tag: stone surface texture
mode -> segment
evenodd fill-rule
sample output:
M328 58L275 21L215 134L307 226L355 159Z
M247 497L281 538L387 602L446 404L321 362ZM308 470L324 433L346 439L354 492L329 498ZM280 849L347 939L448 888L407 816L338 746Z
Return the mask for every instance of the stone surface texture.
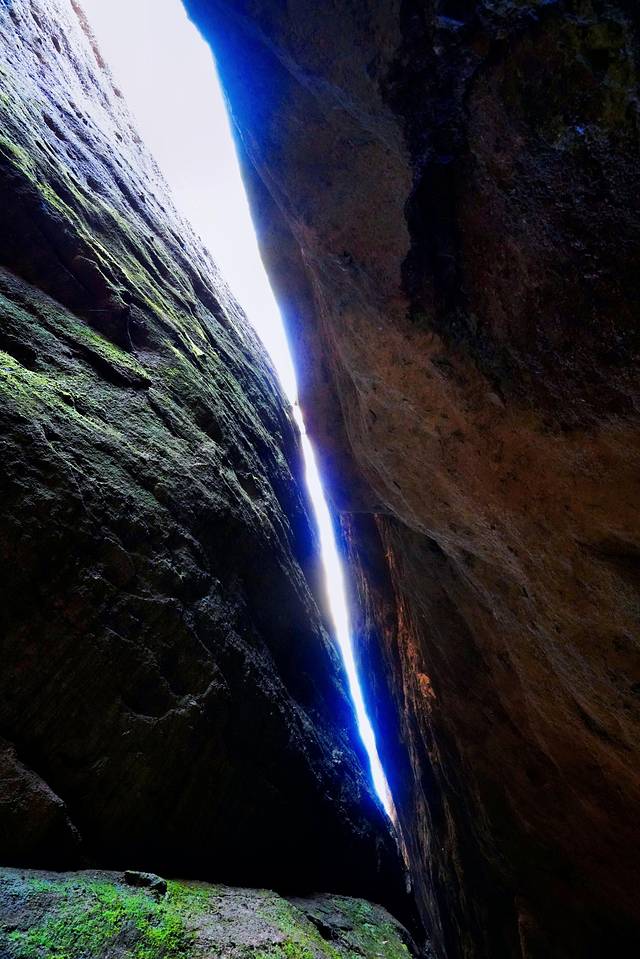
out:
M166 186L141 142L76 5L68 0L13 0L0 3L0 459L0 854L5 865L65 866L81 864L161 870L230 882L363 894L388 903L403 879L384 815L371 793L336 651L326 632L310 586L317 577L317 549L303 494L297 435L265 354L200 243L172 207Z
M326 895L288 901L270 890L208 885L204 883L155 880L155 886L132 888L120 873L89 871L65 873L0 869L0 953L4 959L40 959L44 956L59 959L176 959L350 959L409 959L416 952L409 933L381 907L359 899Z
M345 540L355 562L362 660L423 912L443 957L581 957L637 954L639 941L640 655L638 644L640 549L638 406L639 211L638 74L640 15L636 0L330 0L184 0L187 8L213 47L234 117L263 251L288 322L301 373L303 404L335 501L344 512Z

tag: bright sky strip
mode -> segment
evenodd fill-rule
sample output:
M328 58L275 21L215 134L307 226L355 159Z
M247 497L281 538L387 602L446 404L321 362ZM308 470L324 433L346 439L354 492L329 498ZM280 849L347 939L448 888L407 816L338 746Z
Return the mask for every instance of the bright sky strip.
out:
M393 804L376 746L375 736L365 706L354 655L342 564L313 448L307 435L297 397L295 373L283 323L261 259L224 100L211 52L188 18L180 0L80 0L101 51L136 120L136 125L169 185L177 207L201 237L268 350L301 431L307 485L318 528L329 605L347 676L359 731L370 761L373 784L389 816Z

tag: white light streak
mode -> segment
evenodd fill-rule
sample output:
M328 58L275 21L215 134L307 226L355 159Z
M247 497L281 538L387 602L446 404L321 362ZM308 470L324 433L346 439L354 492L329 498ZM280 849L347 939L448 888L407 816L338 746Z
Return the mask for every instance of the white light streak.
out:
M201 237L270 354L301 433L308 489L318 527L329 606L344 664L361 738L368 754L374 786L388 814L392 816L392 801L362 694L354 656L342 565L313 447L307 435L298 401L294 369L282 319L261 260L224 100L211 52L188 18L180 0L80 0L103 55L136 120L138 130L170 186L177 207Z

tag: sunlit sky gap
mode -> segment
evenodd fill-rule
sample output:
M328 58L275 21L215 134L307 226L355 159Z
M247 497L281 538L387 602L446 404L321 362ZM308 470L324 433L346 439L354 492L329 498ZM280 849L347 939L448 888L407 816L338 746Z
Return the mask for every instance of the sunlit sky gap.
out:
M137 128L156 160L171 189L176 205L205 243L270 354L301 431L308 489L317 520L330 609L345 668L360 733L369 757L374 785L387 812L391 815L392 802L376 746L375 736L366 709L355 663L342 566L314 452L306 432L297 398L295 374L283 324L262 262L242 180L225 103L210 50L188 18L180 0L80 0L103 55L136 120Z

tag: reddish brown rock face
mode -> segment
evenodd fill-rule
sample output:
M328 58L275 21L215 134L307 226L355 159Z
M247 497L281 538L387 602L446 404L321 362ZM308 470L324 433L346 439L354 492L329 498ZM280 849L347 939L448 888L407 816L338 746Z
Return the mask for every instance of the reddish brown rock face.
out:
M640 570L637 337L639 295L638 14L633 2L340 2L188 0L186 5L214 47L239 133L258 228L302 371L303 402L337 503L343 508L360 601L361 658L368 673L372 708L384 726L383 743L422 908L443 956L459 957L630 955L638 943L639 666L638 629Z

